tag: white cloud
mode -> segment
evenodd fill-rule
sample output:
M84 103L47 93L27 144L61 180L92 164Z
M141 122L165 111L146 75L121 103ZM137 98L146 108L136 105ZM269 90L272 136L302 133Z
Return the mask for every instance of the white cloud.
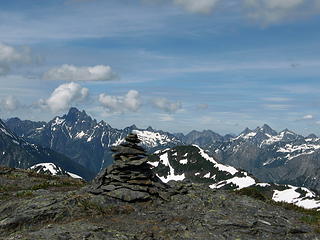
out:
M216 5L220 0L174 0L174 3L183 7L187 10L191 12L198 13L203 13L207 14L211 12L215 7Z
M162 110L168 113L173 113L177 112L177 111L182 109L182 105L181 102L177 101L178 102L170 102L168 99L164 98L157 98L153 100L153 105L157 108Z
M72 83L63 84L57 87L53 92L49 98L45 100L40 100L40 105L43 107L48 108L53 112L55 113L66 110L73 104L85 100L89 94L89 90L86 88L82 88L81 85L77 84L78 83L70 82Z
M287 110L292 107L291 105L283 104L265 104L264 107L268 109L275 110Z
M34 61L34 57L32 56L31 51L30 49L26 47L20 48L16 48L5 44L0 42L0 75L5 75L9 73L12 67L12 66L22 64L28 64L33 62Z
M19 101L15 98L13 96L9 96L5 98L0 101L1 107L2 109L6 111L11 111L9 112L17 110L21 105Z
M73 65L64 64L62 66L54 68L51 69L44 74L44 78L48 80L53 80L76 81L108 81L117 79L117 75L115 74L110 66L103 65L89 66L78 67Z
M224 6L222 9L224 11L232 11L236 9L242 9L244 14L248 17L264 24L272 24L277 23L284 20L305 17L313 15L320 13L320 0L236 0L232 1L210 0L172 0L174 4L181 6L185 9L190 12L204 14L208 14L214 11L220 3Z
M249 17L260 21L265 24L276 23L282 20L287 19L306 16L318 13L320 9L318 5L320 1L316 0L244 0L244 6L247 7Z
M301 119L306 120L311 120L315 117L313 115L309 114L302 117L304 118Z
M111 96L104 93L99 95L99 101L105 109L106 108L109 112L113 112L122 113L128 111L136 112L140 109L142 102L141 104L140 96L139 92L135 90L130 90L126 95L122 96Z

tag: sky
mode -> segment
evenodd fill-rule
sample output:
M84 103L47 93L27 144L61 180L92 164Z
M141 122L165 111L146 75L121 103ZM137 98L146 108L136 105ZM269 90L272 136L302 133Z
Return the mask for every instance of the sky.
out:
M221 134L233 133L237 134L247 127L253 129L266 123L278 131L288 128L306 136L311 133L320 134L320 0L120 0L12 0L0 2L0 118L18 117L24 119L47 121L58 115L63 115L73 106L85 111L98 120L104 120L113 127L122 128L134 124L141 128L151 127L167 131L187 133L192 130L210 129Z

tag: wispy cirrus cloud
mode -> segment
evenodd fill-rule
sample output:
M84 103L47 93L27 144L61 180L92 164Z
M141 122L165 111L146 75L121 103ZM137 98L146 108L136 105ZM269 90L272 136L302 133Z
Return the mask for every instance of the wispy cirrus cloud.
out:
M271 110L279 110L277 111L287 110L291 108L293 106L286 104L264 104L264 106L263 104L264 108Z

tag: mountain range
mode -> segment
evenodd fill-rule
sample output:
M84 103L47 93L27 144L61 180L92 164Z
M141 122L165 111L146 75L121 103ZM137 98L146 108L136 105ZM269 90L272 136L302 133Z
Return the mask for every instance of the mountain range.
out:
M135 125L122 129L113 128L103 120L99 122L91 118L85 111L81 111L72 107L66 115L58 116L48 122L36 122L14 118L8 119L5 123L9 129L19 137L32 144L53 150L66 156L95 174L113 162L110 147L121 143L126 135L134 131L142 141L142 145L150 153L178 146L195 144L205 151L218 162L242 169L257 177L261 181L295 185L309 188L320 191L320 181L318 177L320 172L320 138L312 134L306 137L297 134L287 129L280 132L274 130L266 124L253 130L247 128L237 136L229 135L222 136L210 130L201 131L192 131L185 135L181 133L177 134L156 130L151 127L144 129L139 129Z
M85 179L90 179L94 177L94 174L90 170L86 169L81 165L73 161L62 154L36 144L32 144L22 138L18 136L5 126L5 125L0 119L0 165L17 168L22 168L26 169L44 163L52 163L57 168L63 169L63 172L66 173L73 174L81 176Z

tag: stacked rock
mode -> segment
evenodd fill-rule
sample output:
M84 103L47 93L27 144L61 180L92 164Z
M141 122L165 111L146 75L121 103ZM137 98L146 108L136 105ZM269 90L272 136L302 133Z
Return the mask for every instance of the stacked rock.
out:
M136 134L130 134L124 139L127 141L117 146L110 148L114 152L113 157L115 159L114 164L103 170L95 179L89 191L94 194L102 194L128 202L145 201L151 200L152 198L157 197L167 200L170 195L170 188L165 184L155 175L151 169L151 165L146 162L148 161L146 151L141 146L137 145L140 141Z

